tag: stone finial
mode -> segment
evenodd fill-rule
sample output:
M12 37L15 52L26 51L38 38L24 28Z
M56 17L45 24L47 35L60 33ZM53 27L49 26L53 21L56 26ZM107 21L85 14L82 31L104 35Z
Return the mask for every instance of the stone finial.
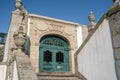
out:
M27 13L27 12L24 7L21 0L16 0L15 4L16 10L22 12L23 13Z
M113 0L114 3L119 3L120 1L118 0Z
M88 17L88 18L90 22L90 24L88 26L88 32L90 32L93 28L94 30L94 28L96 24L94 21L95 21L95 17L92 11L91 11Z
M115 8L119 6L120 6L120 0L111 0L114 2L112 6L111 5L110 10Z
M95 17L92 11L90 11L90 13L88 17L88 18L90 22L94 22L95 21Z

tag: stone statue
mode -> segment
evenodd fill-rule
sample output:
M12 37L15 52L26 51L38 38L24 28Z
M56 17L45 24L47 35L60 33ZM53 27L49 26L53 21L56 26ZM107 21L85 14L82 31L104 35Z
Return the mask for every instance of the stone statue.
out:
M19 10L22 5L22 4L21 0L16 0L15 5L15 6L17 10L18 12Z
M15 4L16 8L16 12L19 12L22 18L21 20L21 24L23 27L23 32L26 33L27 33L27 22L28 14L23 5L21 0L16 0Z

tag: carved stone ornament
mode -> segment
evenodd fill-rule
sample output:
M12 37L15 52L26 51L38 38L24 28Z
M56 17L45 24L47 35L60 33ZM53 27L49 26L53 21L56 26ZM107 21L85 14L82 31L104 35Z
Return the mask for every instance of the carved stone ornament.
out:
M88 17L88 18L90 22L94 22L95 21L95 17L92 11L90 11L90 13Z
M48 26L43 22L39 22L41 23L36 23L37 27L36 25L36 28L43 31L48 29Z
M51 23L47 23L45 24L49 26L49 30L52 31L63 31L62 28L63 30L64 26L59 24Z
M14 42L17 48L19 49L23 49L25 44L26 39L25 36L25 35L23 31L23 26L20 26L19 29L18 33L14 33L13 38L14 36Z
M65 28L64 30L67 35L72 36L70 35L74 34L75 30L73 28L72 30L72 26L71 29L68 30L68 28Z
M92 31L94 28L96 24L94 21L95 21L95 17L92 11L91 11L88 17L88 18L90 22L90 24L88 26L88 32Z

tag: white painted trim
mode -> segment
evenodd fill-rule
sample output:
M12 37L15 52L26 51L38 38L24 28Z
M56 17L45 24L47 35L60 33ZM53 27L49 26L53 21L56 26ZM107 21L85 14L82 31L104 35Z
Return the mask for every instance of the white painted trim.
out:
M83 27L79 26L77 28L77 38L78 48L79 48L83 41L82 36L83 38L82 32L82 28Z
M6 75L7 65L0 65L0 80L5 80L6 79Z
M9 46L9 39L10 33L10 29L9 27L9 31L8 31L6 40L5 44L5 48L4 52L3 61L1 62L6 62L8 57L8 52L9 48L8 50Z
M30 33L30 18L28 16L28 24L27 22L28 26L27 31L27 36L31 36L29 35Z
M19 80L18 77L18 73L16 61L14 61L13 74L13 80Z

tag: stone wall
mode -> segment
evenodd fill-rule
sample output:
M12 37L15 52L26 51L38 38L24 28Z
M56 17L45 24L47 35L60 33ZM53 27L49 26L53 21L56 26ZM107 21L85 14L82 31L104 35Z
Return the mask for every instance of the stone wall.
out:
M110 22L109 22L111 30L112 40L114 52L114 56L115 60L116 69L118 80L120 80L120 5L117 6L109 11L108 14L110 17L108 18Z
M16 55L16 60L17 68L18 72L19 80L38 80L36 73L34 71L29 58L27 55L23 55L25 54L21 52L17 54ZM15 73L14 72L14 74L15 74Z

